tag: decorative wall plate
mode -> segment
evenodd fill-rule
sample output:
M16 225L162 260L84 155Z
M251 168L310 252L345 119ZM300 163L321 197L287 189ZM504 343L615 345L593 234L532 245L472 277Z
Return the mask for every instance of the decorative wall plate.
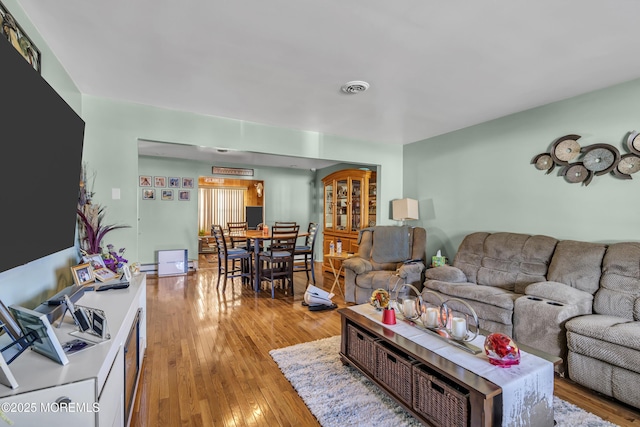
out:
M553 143L550 154L556 163L562 165L567 165L569 161L575 159L580 153L580 146L577 141L580 137L579 135L571 134L559 138Z
M554 161L549 153L541 153L534 157L531 163L535 164L536 169L541 170L546 170L548 174L554 169L555 165Z
M619 161L620 159L620 153L614 146L607 144L595 144L583 148L581 151L585 153L582 159L582 162L585 167L596 175L603 175L612 171Z
M639 171L640 171L640 156L631 153L622 156L619 162L613 172L617 177L624 179L631 179L631 175Z
M640 155L640 133L636 131L632 131L629 135L627 141L627 146L631 152L635 154Z
M577 162L566 166L561 170L560 174L564 176L567 181L571 183L583 183L585 186L589 184L593 175L581 162Z

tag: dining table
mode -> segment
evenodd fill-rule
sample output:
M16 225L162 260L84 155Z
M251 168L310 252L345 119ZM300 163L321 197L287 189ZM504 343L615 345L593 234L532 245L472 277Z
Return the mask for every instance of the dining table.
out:
M232 233L234 237L246 238L248 248L253 248L254 253L253 260L253 269L254 289L255 293L260 291L260 265L259 254L264 245L264 242L269 242L272 238L271 232L266 233L262 230L246 230ZM307 231L297 233L298 238L309 236Z

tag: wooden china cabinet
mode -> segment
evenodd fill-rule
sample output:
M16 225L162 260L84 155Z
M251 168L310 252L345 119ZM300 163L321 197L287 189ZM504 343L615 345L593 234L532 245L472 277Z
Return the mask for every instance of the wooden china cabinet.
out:
M359 231L364 228L376 225L377 195L376 173L368 170L352 169L347 169L332 173L323 179L324 195L324 224L323 253L327 255L330 251L330 242L333 241L336 246L339 238L342 242L342 252L357 253L358 249L357 240ZM326 257L323 261L323 271L331 273L331 265ZM337 272L340 265L338 259L333 261Z

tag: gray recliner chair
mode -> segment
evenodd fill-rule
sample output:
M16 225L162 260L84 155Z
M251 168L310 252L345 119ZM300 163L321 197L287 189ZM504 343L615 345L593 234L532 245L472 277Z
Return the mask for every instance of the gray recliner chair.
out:
M373 291L380 288L390 291L397 285L406 283L415 286L418 290L422 289L423 274L425 267L426 229L420 227L400 226L376 226L361 230L358 239L359 250L357 255L343 261L343 265L345 276L345 301L360 304L368 302Z

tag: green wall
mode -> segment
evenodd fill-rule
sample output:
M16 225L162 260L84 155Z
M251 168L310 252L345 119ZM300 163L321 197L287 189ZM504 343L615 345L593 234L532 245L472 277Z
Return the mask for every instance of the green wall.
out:
M143 201L138 183L138 175L190 176L211 175L211 164L173 160L157 160L138 159L137 140L141 139L261 152L291 156L327 159L345 163L379 165L379 173L385 178L379 188L379 197L389 200L402 197L402 176L399 172L402 168L402 146L369 143L310 132L285 129L233 120L181 112L87 96L83 96L83 117L87 121L84 158L89 170L95 171L95 200L107 207L106 222L131 225L131 229L115 230L107 236L107 243L113 243L116 248L125 247L129 261L154 262L157 249L188 248L190 258L194 258L197 250L197 200L194 196L190 203L179 202ZM298 172L281 168L260 168L254 179L265 179L266 214L268 223L290 216L302 223L313 219L314 210L320 209L318 201L309 199L311 192L318 192L317 183L322 171L317 171L315 176L308 172ZM385 203L381 207L381 218L389 218L389 207ZM114 188L120 189L121 198L117 200L110 199ZM156 210L152 206L161 207L165 204L171 205L166 209Z
M558 175L558 166L548 176L530 163L535 155L548 151L554 140L569 133L583 136L578 141L582 147L597 143L611 144L626 154L626 133L640 128L640 79L628 83L601 90L405 146L403 175L405 196L419 199L420 220L410 223L424 226L428 233L427 255L432 256L440 248L446 256L453 257L463 237L473 231L504 231L549 235L557 238L599 242L640 240L640 196L640 173L631 180L620 180L611 175L595 176L589 185L571 184Z

